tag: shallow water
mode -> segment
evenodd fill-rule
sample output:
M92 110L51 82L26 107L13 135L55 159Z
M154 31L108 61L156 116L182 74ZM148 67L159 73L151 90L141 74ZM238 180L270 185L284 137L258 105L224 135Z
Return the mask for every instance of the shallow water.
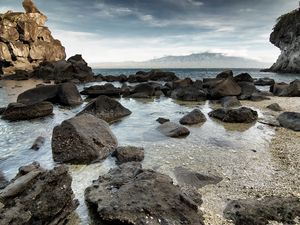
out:
M221 214L228 198L240 197L244 195L243 187L255 187L265 189L272 189L273 175L274 170L270 153L268 151L268 147L275 130L267 126L256 123L248 125L232 124L225 124L211 119L206 115L217 105L211 105L208 101L195 103L178 102L171 99L163 97L159 99L143 100L119 99L122 105L133 111L131 115L112 125L111 129L118 139L120 145L128 145L141 146L145 148L145 159L143 163L144 168L150 168L169 175L176 181L173 171L175 167L182 166L201 173L222 177L223 181L215 188L221 188L219 193L215 194L215 190L200 191L203 195L205 211ZM64 120L72 117L82 109L85 104L76 108L70 109L55 106L54 115L46 118L12 123L0 119L0 168L8 178L13 178L19 167L37 161L47 168L51 168L56 165L52 160L51 147L51 137L53 128ZM114 158L109 158L103 162L87 166L69 166L73 177L73 189L76 197L81 202L77 211L83 224L88 224L89 220L83 197L84 189L91 184L92 180L97 179L99 175L104 174L115 165ZM189 127L191 135L183 139L177 139L167 138L157 131L158 124L155 120L159 117L167 117L176 123L184 114L198 107L207 117L207 123ZM16 100L17 94L40 82L38 81L26 81L22 82L6 81L0 81L0 85L4 87L0 91L0 107ZM46 140L45 145L37 152L29 149L37 136L44 136Z

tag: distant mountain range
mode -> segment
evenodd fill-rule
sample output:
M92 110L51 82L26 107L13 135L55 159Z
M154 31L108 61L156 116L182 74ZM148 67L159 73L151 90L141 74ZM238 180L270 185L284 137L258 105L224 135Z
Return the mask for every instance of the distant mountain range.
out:
M249 59L240 57L227 56L221 53L210 53L206 52L204 53L194 54L183 56L168 56L147 61L139 62L130 61L124 62L117 62L97 63L91 64L93 68L266 68L270 66L270 64Z

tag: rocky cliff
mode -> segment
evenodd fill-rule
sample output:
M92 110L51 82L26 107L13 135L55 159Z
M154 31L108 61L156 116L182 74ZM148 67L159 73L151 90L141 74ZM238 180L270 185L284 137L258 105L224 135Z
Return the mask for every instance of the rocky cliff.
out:
M288 73L300 73L300 10L295 10L291 12L280 17L277 22L270 37L270 42L280 49L281 53L277 61L268 71Z
M3 14L0 14L0 73L11 74L18 70L32 71L36 67L42 62L47 61L58 61L66 58L65 50L60 41L53 38L49 29L44 25L47 20L47 17L41 13L38 12L32 13L26 9L26 13L14 12L9 11Z

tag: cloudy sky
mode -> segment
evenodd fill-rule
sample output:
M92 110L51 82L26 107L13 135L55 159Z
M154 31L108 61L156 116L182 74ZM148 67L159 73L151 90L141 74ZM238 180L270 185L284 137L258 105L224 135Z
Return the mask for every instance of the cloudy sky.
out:
M49 17L47 24L56 38L61 40L66 48L68 56L78 53L82 54L90 63L95 62L142 61L169 55L183 55L204 52L216 52L225 53L232 56L243 56L266 62L274 62L278 56L279 50L267 41L277 17L298 7L298 0L35 0L36 6ZM17 11L23 11L21 4L22 0L0 0L0 11L4 12L10 9Z

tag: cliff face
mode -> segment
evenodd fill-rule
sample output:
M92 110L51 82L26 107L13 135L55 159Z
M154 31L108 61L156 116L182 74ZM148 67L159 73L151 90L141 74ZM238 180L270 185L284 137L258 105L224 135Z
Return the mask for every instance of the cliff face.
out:
M295 73L300 73L300 10L296 10L291 12L280 17L277 22L270 37L270 42L280 49L281 53L277 61L269 70L274 72Z
M55 40L52 36L50 30L45 25L47 18L46 16L40 13L22 13L8 12L4 14L0 14L0 73L11 74L18 70L24 70L31 71L43 61L57 61L66 58L65 49L61 44L59 40Z

